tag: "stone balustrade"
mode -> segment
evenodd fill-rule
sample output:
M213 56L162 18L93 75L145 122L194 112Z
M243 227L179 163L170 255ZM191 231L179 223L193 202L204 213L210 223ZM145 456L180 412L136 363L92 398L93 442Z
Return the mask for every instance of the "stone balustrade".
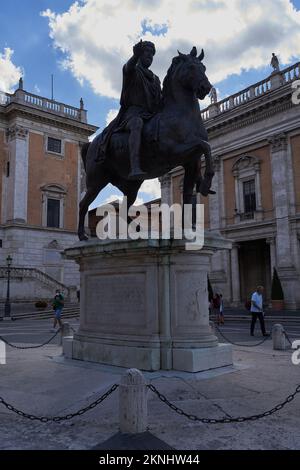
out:
M27 106L45 111L51 113L62 116L67 118L86 123L87 121L87 113L85 109L81 108L77 108L49 99L30 93L19 88L14 94L0 92L0 106L7 106L12 103L22 103Z
M60 289L66 296L68 293L68 288L63 284L42 271L36 268L20 267L10 267L10 277L13 279L20 278L18 279L25 278L33 278L38 280L44 284L50 286L53 290ZM0 266L0 278L7 278L7 266Z
M249 87L222 100L209 106L201 111L202 119L206 121L216 116L224 113L248 102L255 98L259 97L268 93L274 89L272 88L277 88L277 81L272 79L276 76L279 76L281 83L281 87L295 80L300 79L300 62L299 62L284 69L277 74L273 74L267 78L250 86Z

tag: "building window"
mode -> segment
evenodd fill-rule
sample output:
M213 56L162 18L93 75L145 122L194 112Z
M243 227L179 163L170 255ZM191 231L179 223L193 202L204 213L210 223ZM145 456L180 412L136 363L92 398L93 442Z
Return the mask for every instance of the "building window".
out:
M60 200L58 199L47 198L47 227L58 228L60 227Z
M255 184L255 180L253 179L243 182L243 189L244 209L244 213L249 215L251 214L253 215L256 210L256 201Z
M48 137L47 142L47 151L59 154L63 153L62 152L62 141L59 139L54 138L52 137Z
M67 193L66 189L62 186L58 184L54 183L45 185L40 188L42 193L42 226L52 228L64 228L64 212L65 200Z

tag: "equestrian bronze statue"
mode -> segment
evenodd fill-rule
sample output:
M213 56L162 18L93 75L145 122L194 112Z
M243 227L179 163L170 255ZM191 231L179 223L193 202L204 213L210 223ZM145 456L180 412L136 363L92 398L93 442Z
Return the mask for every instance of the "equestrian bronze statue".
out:
M110 183L119 188L127 198L128 207L134 204L139 190L144 180L162 176L179 165L185 169L183 193L183 203L187 204L192 202L194 188L204 196L215 193L210 190L214 173L211 152L207 134L202 120L198 99L203 100L209 93L212 87L205 73L206 69L203 63L204 55L203 49L198 57L194 46L189 54L180 53L174 58L165 78L161 90L159 78L149 69L152 63L155 52L155 45L148 41L140 42L133 47L133 55L123 67L123 84L120 102L121 106L117 117L90 143L82 145L82 156L86 173L86 182L87 192L80 203L78 235L80 240L86 240L87 236L84 231L84 220L89 206L105 186ZM201 174L201 156L205 157L205 168L204 175Z

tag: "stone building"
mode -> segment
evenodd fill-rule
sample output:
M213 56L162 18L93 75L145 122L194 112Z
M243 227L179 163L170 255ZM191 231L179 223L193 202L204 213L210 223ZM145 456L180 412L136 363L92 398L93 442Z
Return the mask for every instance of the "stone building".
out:
M219 231L225 237L234 241L232 251L217 252L212 259L210 276L211 282L215 290L222 293L227 304L234 306L241 305L258 283L266 286L266 297L270 299L272 269L276 266L284 291L286 308L293 309L300 307L300 112L300 106L292 103L292 83L300 79L299 63L282 70L276 70L267 78L223 100L214 102L202 112L212 148L215 164L215 176L213 182L213 188L217 194L201 200L205 205L205 225L208 230ZM162 178L162 201L170 203L182 201L183 174L180 167Z
M76 241L78 205L83 189L80 150L80 143L86 141L98 128L87 123L87 113L84 109L82 100L77 108L29 93L23 89L23 82L20 78L19 87L13 94L0 93L0 239L0 299L4 299L6 292L6 259L9 254L13 259L11 273L11 295L13 300L34 299L51 297L58 286L70 294L70 286L77 286L79 282L79 273L75 263L63 259L60 252Z

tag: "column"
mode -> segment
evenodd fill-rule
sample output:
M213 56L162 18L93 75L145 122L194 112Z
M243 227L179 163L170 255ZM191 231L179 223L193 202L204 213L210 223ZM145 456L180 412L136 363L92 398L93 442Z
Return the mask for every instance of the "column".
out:
M284 267L292 265L291 252L291 247L289 221L289 207L287 181L288 181L287 174L287 138L285 134L280 134L274 136L269 139L271 146L271 156L272 184L273 196L276 224L277 235L276 236L276 253L278 266L282 266Z
M238 178L239 176L239 172L237 168L236 167L233 171L234 180L235 186L235 223L239 223L240 221L240 214L242 211L242 209L240 203L239 184Z
M269 140L271 147L272 186L276 225L276 266L283 288L285 299L285 307L289 309L296 309L299 280L292 254L292 248L291 229L289 221L290 210L289 197L289 190L288 167L287 163L288 159L288 142L286 134L282 133L277 135L272 136Z
M171 175L169 173L159 178L159 181L161 185L161 203L168 204L170 207L172 204L172 193L171 189L172 189L171 179Z
M28 189L28 160L29 156L28 151L28 130L18 125L13 125L8 131L9 150L10 158L10 173L7 191L7 201L8 207L6 219L14 222L23 223L27 223L27 211Z
M269 245L270 249L270 264L271 274L271 278L272 280L273 270L276 265L276 253L275 238L270 238L266 240L266 243Z
M220 231L221 221L221 213L220 215L221 202L223 195L220 190L221 186L221 180L222 176L220 172L220 156L215 156L213 160L214 164L214 168L215 174L212 181L212 187L211 189L216 191L216 195L209 196L209 209L210 229L213 230Z
M219 233L221 226L221 206L222 200L224 196L222 192L223 185L221 184L222 176L220 169L221 165L221 160L219 156L214 156L214 166L215 174L213 178L212 185L211 189L216 191L216 194L209 196L209 210L210 230ZM215 288L222 289L215 285L214 277L220 279L224 278L223 266L223 262L222 258L223 252L219 250L212 255L211 262L211 273L210 277L213 283Z
M232 301L235 306L237 306L240 302L240 278L239 263L238 250L239 246L237 244L233 244L233 246L231 252L231 273L232 295Z

